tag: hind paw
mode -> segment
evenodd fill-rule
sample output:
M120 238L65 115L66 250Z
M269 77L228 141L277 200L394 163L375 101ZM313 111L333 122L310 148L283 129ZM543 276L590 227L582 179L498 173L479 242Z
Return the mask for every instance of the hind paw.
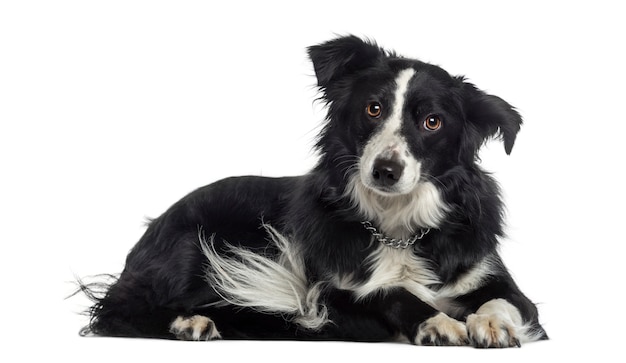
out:
M195 315L190 317L185 317L179 316L170 324L170 332L176 336L179 340L206 341L218 339L222 338L214 323L210 318L199 315Z

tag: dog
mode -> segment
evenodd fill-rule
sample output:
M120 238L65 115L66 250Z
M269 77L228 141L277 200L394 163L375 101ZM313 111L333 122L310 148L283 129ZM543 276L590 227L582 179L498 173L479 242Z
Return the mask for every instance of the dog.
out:
M481 91L463 77L452 76L438 66L397 55L370 41L348 34L308 48L327 116L315 145L320 160L307 175L277 178L250 176L228 178L193 191L149 223L146 232L128 254L123 272L105 285L81 283L82 290L94 300L83 335L161 338L190 340L245 339L335 340L368 342L401 341L421 345L472 345L476 347L519 347L522 343L549 338L538 320L538 309L518 288L496 250L503 235L503 204L496 181L477 165L479 148L490 138L502 139L506 154L510 154L523 120L516 110L501 98Z

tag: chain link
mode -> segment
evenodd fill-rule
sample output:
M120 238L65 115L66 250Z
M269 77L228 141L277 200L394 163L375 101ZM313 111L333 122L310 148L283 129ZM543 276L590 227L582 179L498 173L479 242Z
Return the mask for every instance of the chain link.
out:
M420 228L419 233L407 239L401 239L391 238L386 236L375 228L371 222L367 221L360 222L364 227L367 230L381 243L386 246L397 249L405 249L415 244L419 240L423 239L425 235L429 233L430 229L426 228Z

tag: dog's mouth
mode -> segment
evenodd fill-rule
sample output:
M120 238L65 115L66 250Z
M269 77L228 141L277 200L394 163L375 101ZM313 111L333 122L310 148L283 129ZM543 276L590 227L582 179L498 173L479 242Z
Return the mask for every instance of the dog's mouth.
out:
M413 187L407 188L402 188L383 186L376 185L371 183L367 181L364 181L363 184L367 189L381 196L388 197L400 196L410 194L416 187L418 183L413 183Z

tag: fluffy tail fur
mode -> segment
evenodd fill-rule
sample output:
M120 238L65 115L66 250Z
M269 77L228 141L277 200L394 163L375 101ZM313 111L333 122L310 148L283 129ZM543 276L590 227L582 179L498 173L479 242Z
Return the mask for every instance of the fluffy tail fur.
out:
M269 225L263 224L271 240L279 250L279 258L274 260L246 249L226 244L230 257L226 257L222 254L218 254L214 245L214 235L207 240L201 230L199 236L204 254L210 263L206 273L207 280L225 301L233 305L251 308L264 313L278 313L294 317L290 320L303 327L310 329L319 329L329 321L327 308L318 302L322 291L323 283L309 284L305 276L304 263L292 244L288 239Z
M79 335L84 336L96 335L103 336L160 338L173 338L168 329L170 323L176 316L176 312L169 309L156 307L150 304L151 297L142 295L139 291L152 291L146 288L137 288L139 280L135 278L126 272L123 276L118 277L114 275L99 275L93 278L98 281L86 283L77 277L78 289L74 295L81 292L92 301L93 305L84 312L89 316L89 323L79 331Z

